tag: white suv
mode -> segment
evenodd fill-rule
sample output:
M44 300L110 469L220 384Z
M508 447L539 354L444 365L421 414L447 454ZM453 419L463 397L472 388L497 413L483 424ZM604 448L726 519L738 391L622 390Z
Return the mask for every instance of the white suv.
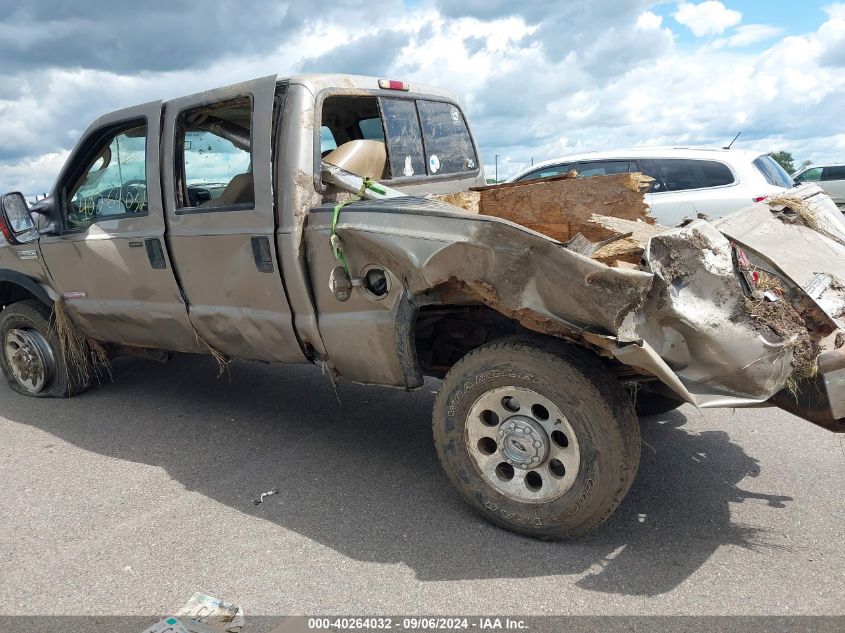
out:
M562 175L574 169L583 177L629 172L641 172L655 178L645 200L651 208L651 214L661 225L674 226L686 218L693 218L700 214L715 219L746 207L770 195L782 192L794 186L792 178L769 155L754 151L728 149L675 147L671 148L638 148L586 153L545 161L522 171L507 181L512 182Z
M811 166L797 172L793 177L797 183L810 182L814 183L821 187L834 201L839 206L845 206L845 164L833 164L835 165Z

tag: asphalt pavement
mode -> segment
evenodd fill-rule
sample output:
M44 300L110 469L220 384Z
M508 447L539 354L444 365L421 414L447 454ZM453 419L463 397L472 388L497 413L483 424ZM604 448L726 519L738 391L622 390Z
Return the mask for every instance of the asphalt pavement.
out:
M0 614L154 615L172 612L198 591L241 605L247 615L312 614L789 614L845 614L845 450L842 438L775 409L699 411L690 406L642 420L642 461L634 486L618 512L596 532L576 542L539 542L494 528L462 503L439 468L431 438L430 417L436 381L414 393L342 383L336 390L318 368L236 363L221 378L209 357L181 357L166 366L134 358L115 361L114 380L70 400L31 399L0 386L0 480L4 497L0 526L3 573L0 579ZM262 492L279 491L256 504Z

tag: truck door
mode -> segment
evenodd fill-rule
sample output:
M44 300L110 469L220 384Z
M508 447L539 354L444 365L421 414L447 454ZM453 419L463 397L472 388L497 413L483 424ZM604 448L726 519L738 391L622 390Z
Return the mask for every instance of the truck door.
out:
M159 145L162 102L157 101L110 114L98 120L89 128L67 162L52 192L59 229L56 234L43 236L40 241L41 254L52 279L79 327L90 336L104 341L179 351L198 351L197 344L163 241L165 227L159 173Z
M277 103L275 75L167 102L165 111L163 154L166 158L163 173L168 249L188 305L190 320L200 337L211 346L229 356L270 361L302 362L306 360L294 331L292 316L286 296L274 238L276 223L272 189L272 152L274 115L282 115Z

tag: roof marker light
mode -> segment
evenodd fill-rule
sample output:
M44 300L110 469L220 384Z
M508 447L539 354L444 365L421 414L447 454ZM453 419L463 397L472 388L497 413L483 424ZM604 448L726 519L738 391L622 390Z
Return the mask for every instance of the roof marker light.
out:
M394 80L380 79L378 84L381 89L390 90L409 91L409 83Z

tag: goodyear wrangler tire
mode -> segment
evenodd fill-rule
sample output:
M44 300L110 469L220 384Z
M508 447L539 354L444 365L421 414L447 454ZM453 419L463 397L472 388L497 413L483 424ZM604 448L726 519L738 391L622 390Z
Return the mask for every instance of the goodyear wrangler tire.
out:
M434 405L433 428L437 454L450 480L466 501L490 521L514 532L541 538L571 538L581 536L598 526L613 513L633 483L640 456L639 427L631 399L616 378L594 356L577 347L551 339L516 337L493 342L471 352L452 367L441 385Z
M24 395L35 397L67 397L78 394L88 388L90 381L80 376L77 371L68 371L57 335L51 323L52 310L37 300L25 300L8 305L0 314L0 368L11 389Z

